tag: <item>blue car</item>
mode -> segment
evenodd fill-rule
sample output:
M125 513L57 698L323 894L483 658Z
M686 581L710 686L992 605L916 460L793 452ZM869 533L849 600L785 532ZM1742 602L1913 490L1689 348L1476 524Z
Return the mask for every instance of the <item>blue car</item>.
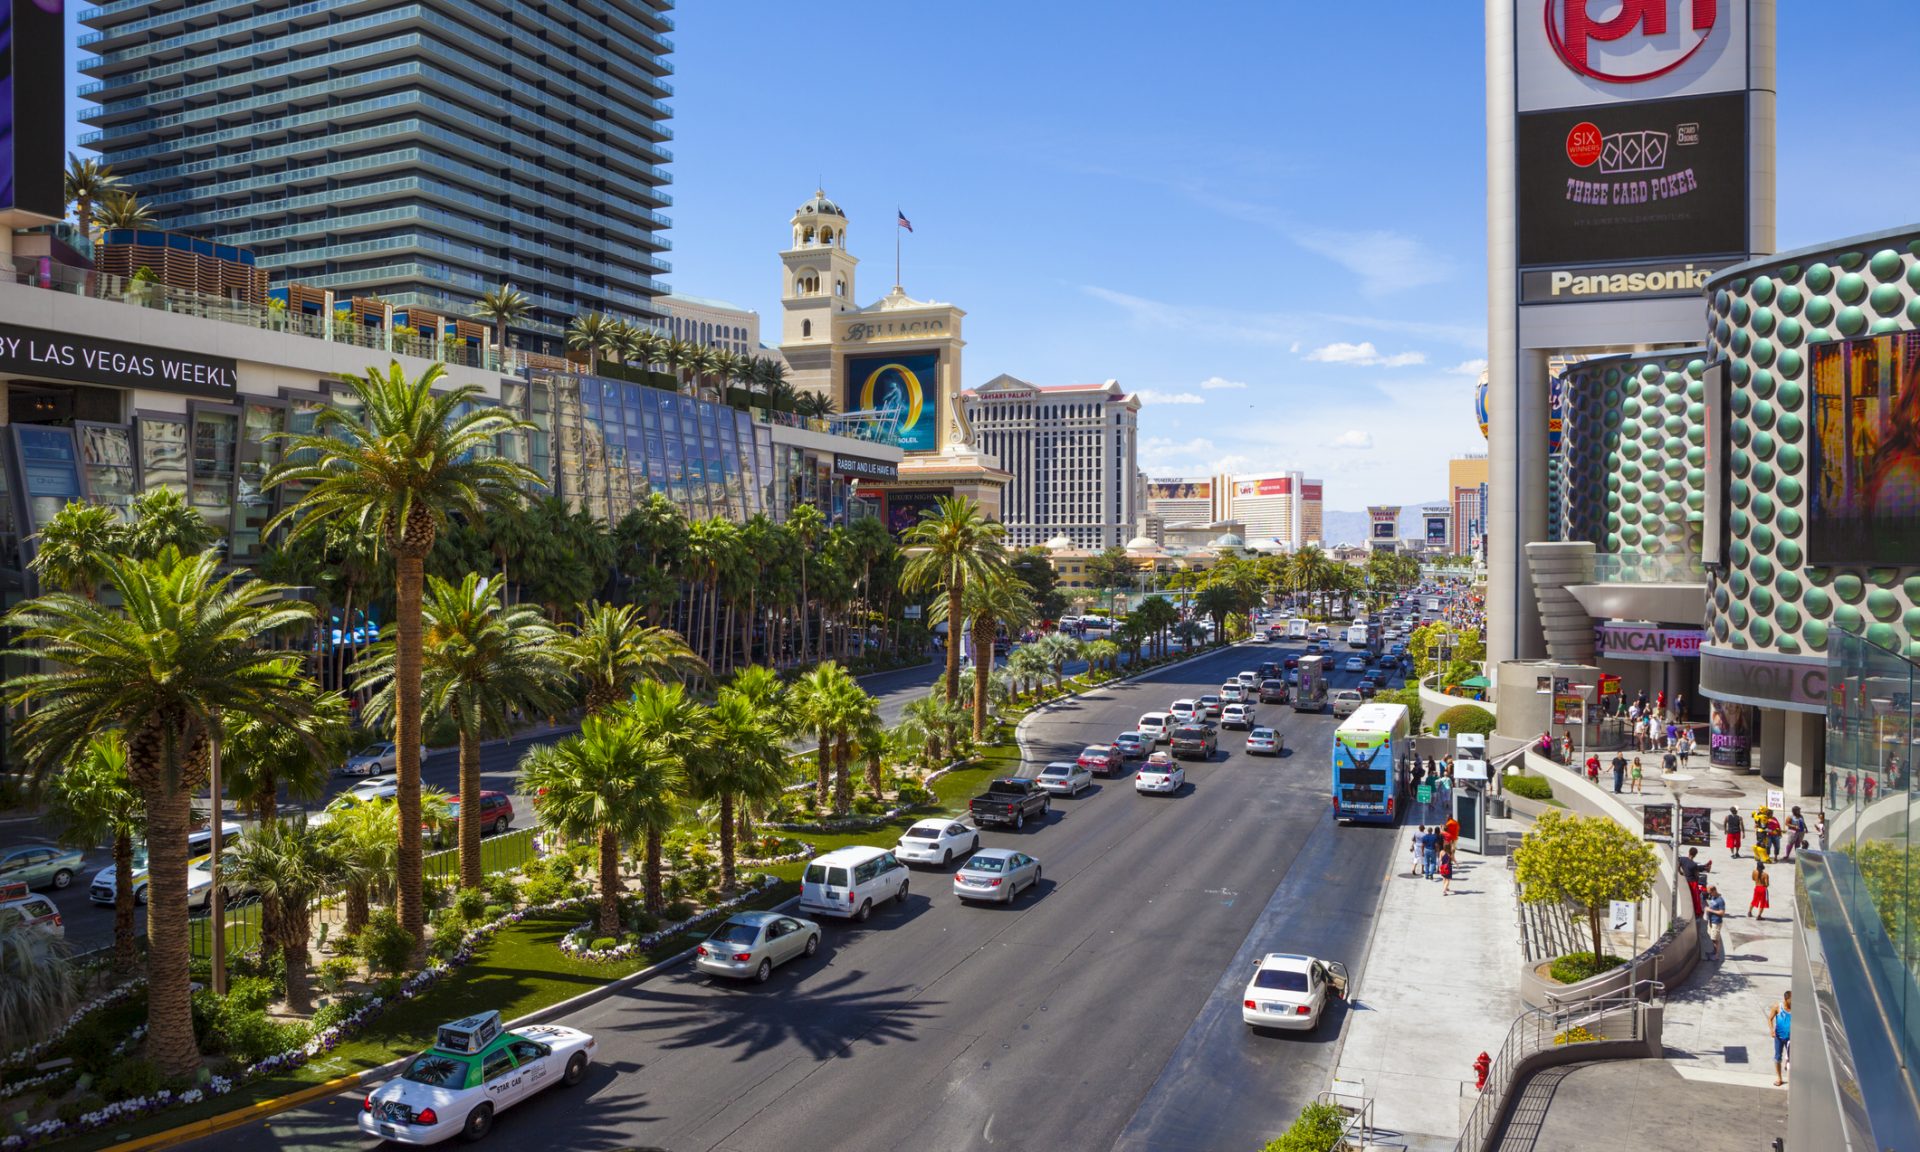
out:
M0 891L11 885L24 885L28 888L42 888L65 889L71 884L82 862L84 851L43 843L30 843L0 850Z

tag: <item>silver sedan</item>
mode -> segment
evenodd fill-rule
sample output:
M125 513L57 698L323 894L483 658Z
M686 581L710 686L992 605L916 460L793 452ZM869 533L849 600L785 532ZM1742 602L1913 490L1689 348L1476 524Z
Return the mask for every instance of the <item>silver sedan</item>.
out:
M1035 778L1039 787L1051 794L1057 795L1074 796L1093 785L1091 772L1073 760L1048 763Z
M798 956L812 956L818 951L822 931L816 922L772 912L746 912L733 915L718 926L696 951L695 968L709 975L751 979L764 983L777 965Z
M987 848L975 853L954 875L954 892L962 900L1012 903L1023 889L1037 887L1041 878L1041 866L1037 860L1016 850L999 848Z

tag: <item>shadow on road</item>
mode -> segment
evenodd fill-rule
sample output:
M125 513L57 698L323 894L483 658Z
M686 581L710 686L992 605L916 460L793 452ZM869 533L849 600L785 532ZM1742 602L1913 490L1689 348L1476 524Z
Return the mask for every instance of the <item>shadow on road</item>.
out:
M768 984L716 990L700 987L690 973L667 983L643 984L627 997L647 1009L630 1023L617 1025L611 1030L653 1036L654 1042L667 1049L709 1048L732 1052L736 1061L745 1061L777 1048L797 1043L816 1059L840 1056L855 1039L881 1044L913 1040L916 1023L927 1018L934 1003L913 1001L913 986L904 984L854 991L870 974L858 968L820 980L841 941L836 933L832 945L813 958L791 961Z

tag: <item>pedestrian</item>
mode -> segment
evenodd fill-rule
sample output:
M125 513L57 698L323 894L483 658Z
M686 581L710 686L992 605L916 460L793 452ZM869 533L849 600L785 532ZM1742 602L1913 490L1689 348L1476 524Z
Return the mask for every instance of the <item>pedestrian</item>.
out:
M1685 707L1686 699L1685 694L1676 694L1674 699L1673 712L1676 721L1684 723L1686 715Z
M1789 838L1785 852L1781 858L1785 861L1790 861L1794 852L1804 847L1807 839L1807 824L1799 806L1794 806L1787 822Z
M1776 860L1781 859L1781 848L1782 826L1777 816L1770 812L1766 816L1765 825L1769 859Z
M1626 759L1617 752L1612 762L1613 791L1616 795L1621 793L1623 787L1627 765ZM1636 756L1634 763L1639 763Z
M1440 861L1439 868L1443 883L1443 895L1450 895L1450 886L1454 871L1455 855L1450 846L1443 854Z
M1677 754L1675 750L1675 745L1670 743L1667 751L1663 754L1662 761L1663 772L1670 775L1677 770Z
M1709 958L1716 958L1722 950L1723 924L1726 905L1724 897L1715 886L1709 884L1704 902L1710 947Z
M1658 693L1656 703L1656 714L1664 718L1666 714L1667 695L1664 689Z
M1460 833L1460 826L1457 819L1450 816L1443 827L1444 843L1445 850L1449 853L1453 852Z
M1751 878L1754 886L1749 909L1749 916L1761 920L1765 920L1765 913L1770 907L1769 893L1770 881L1765 864L1756 862Z
M1440 837L1436 829L1428 825L1421 836L1421 850L1424 879L1433 880L1436 871Z
M1631 787L1632 793L1637 795L1642 794L1643 772L1643 766L1640 757L1636 756L1632 762L1630 771Z
M1791 1011L1791 991L1784 991L1781 1002L1770 1008L1768 1019L1769 1030L1773 1041L1775 1073L1775 1086L1782 1086L1784 1082L1783 1068L1790 1065Z
M1723 827L1726 837L1726 846L1731 852L1733 858L1739 858L1744 829L1744 825L1736 806L1730 806L1729 813L1723 822Z
M1697 920L1702 914L1702 901L1706 880L1706 875L1711 866L1711 862L1703 865L1698 860L1698 847L1693 847L1688 850L1687 856L1679 861L1680 871L1689 888L1694 915Z
M1598 775L1597 764L1590 761L1587 767L1587 774L1589 783L1597 786Z
M1690 730L1683 729L1680 736L1678 749L1680 765L1684 769L1688 765L1690 757L1694 750L1694 740Z
M1561 740L1561 754L1560 759L1562 763L1572 764L1574 751L1573 743L1569 734L1563 733Z

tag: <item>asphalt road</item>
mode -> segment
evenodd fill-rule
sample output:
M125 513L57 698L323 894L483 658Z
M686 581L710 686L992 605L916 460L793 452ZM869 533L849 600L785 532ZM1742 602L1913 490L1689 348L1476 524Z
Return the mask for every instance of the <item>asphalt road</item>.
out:
M1123 776L1074 799L1056 798L1050 819L1023 832L986 831L988 846L1019 846L1042 861L1044 882L1012 908L959 905L944 869L918 870L906 904L881 908L865 927L828 922L819 956L792 962L761 988L711 982L681 968L568 1018L599 1038L597 1064L581 1088L544 1095L503 1117L494 1141L590 1149L751 1150L1220 1148L1258 1146L1324 1085L1339 1013L1317 1037L1251 1036L1230 1012L1255 950L1309 948L1357 966L1390 840L1383 830L1332 828L1325 818L1331 719L1268 705L1261 719L1284 732L1292 754L1280 760L1246 758L1240 732L1225 732L1220 756L1189 766L1189 785L1178 797L1139 797ZM1029 724L1029 761L1045 762L1130 727L1138 714L1211 687L1279 647L1259 644L1227 650L1069 703ZM351 1093L192 1144L196 1150L338 1148L359 1140L351 1127L360 1096Z

